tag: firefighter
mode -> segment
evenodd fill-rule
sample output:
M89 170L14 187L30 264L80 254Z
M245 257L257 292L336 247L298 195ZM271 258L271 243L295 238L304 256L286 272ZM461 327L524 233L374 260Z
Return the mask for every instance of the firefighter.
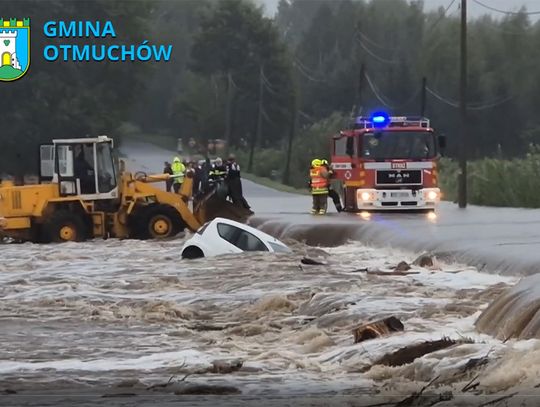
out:
M173 171L172 170L171 165L169 162L165 161L164 166L163 174L168 174L169 176L173 175ZM173 183L173 179L171 178L170 178L165 181L166 185L166 191L169 192L171 191Z
M330 184L329 183L328 194L328 195L332 200L337 211L338 212L342 212L343 210L339 194L334 190ZM329 179L335 176L335 174L329 163L326 159L322 159L321 161L323 166L327 169L329 175Z
M225 178L227 173L227 168L223 164L223 160L219 157L215 159L214 163L211 168L209 175L210 180L214 182L215 183L224 181Z
M311 213L322 215L326 214L328 193L328 172L320 159L314 159L311 164L310 175L310 185L313 203Z
M237 163L233 154L230 154L227 161L226 165L227 173L227 182L229 190L229 194L232 200L234 205L242 206L246 209L250 210L250 207L243 195L242 185L241 181L240 168L239 164Z
M184 165L179 157L175 157L172 164L171 168L173 173L174 178L173 185L174 192L178 194L181 188L183 181L184 181L185 171L186 170Z
M217 195L224 199L226 199L228 195L228 189L225 183L227 172L227 168L223 163L222 159L218 157L214 162L209 173L209 187L211 190L215 190Z

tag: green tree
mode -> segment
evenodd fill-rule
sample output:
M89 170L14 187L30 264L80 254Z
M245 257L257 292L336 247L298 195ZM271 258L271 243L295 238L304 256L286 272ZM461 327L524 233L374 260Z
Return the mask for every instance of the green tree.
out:
M256 132L261 79L263 83L264 103L264 128L259 142L265 145L276 145L286 134L290 111L291 88L290 65L285 45L280 41L278 33L270 19L263 17L261 9L248 2L240 0L224 0L217 3L202 19L199 33L195 37L192 49L192 71L209 78L213 75L221 80L225 92L229 91L229 86L234 87L235 95L233 106L235 116L231 141L233 145L239 144L240 140Z
M147 2L97 1L92 2L19 0L2 2L4 16L30 17L32 30L31 65L27 74L21 79L9 84L4 84L0 104L3 115L3 130L0 136L0 142L3 147L0 151L0 172L31 172L37 169L36 153L39 144L55 138L80 137L99 134L111 134L118 122L132 113L137 95L143 87L146 64L102 62L48 62L41 56L46 43L58 44L67 43L89 43L88 39L48 39L40 31L46 21L111 20L122 43L139 43L148 38L145 23L149 8ZM117 43L117 38L95 39L96 43Z

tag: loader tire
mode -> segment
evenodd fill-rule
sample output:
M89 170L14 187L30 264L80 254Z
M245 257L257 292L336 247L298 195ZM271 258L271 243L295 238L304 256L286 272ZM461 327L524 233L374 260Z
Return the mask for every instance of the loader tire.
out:
M135 238L144 240L151 239L161 239L174 237L184 229L185 225L179 213L172 206L161 204L147 206L142 208L135 213L133 221L134 233Z
M80 242L86 240L88 237L88 229L84 220L80 215L64 210L55 211L43 224L42 229L42 241L46 243L52 242L59 243L71 241Z

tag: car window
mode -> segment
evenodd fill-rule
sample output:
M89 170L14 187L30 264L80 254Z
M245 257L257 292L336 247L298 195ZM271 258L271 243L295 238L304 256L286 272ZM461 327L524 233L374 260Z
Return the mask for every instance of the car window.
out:
M259 239L255 236L247 231L241 230L240 234L237 241L236 246L245 251L269 251L265 244Z
M217 224L218 233L221 237L234 245L239 248L245 251L268 251L268 249L261 240L254 235L237 227L230 225L222 223Z
M288 253L292 251L287 247L283 245L271 242L268 242L271 247L272 247L274 251L280 253L278 252Z
M219 236L231 243L236 245L236 242L238 234L240 230L239 228L226 224L222 223L218 223L217 228Z

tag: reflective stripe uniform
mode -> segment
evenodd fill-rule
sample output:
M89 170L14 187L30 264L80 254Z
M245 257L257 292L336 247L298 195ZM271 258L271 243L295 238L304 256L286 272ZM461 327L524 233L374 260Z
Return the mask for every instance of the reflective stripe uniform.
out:
M322 215L326 214L327 206L328 188L329 184L328 177L328 171L321 165L314 165L310 170L310 182L313 204L311 212L313 214L317 214Z
M210 171L209 176L211 180L217 180L225 178L227 174L227 168L223 165L214 165Z
M327 170L322 166L311 168L310 172L311 186L311 191L312 195L324 194L328 194L328 187L329 183L327 178L328 174Z

